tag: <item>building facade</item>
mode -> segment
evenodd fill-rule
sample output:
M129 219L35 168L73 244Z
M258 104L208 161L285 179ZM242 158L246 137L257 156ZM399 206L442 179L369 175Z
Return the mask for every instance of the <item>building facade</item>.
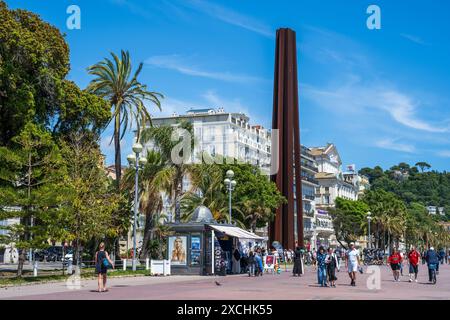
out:
M366 186L361 190L361 178L356 171L355 165L349 165L344 173L342 170L342 161L338 151L334 144L329 143L323 147L314 147L310 149L313 157L317 164L318 172L314 177L318 182L315 192L315 196L317 212L316 217L316 227L315 231L316 237L316 245L334 246L338 245L336 240L332 223L332 219L328 212L330 208L334 208L336 198L343 198L349 200L356 201Z
M350 200L357 200L369 186L369 182L366 177L358 175L354 165L348 166L346 171L342 172L342 162L337 149L334 144L328 144L324 147L309 148L301 145L301 169L304 236L306 247L315 250L321 245L330 246L337 246L331 217L328 213L329 209L334 207L336 198L339 197ZM174 114L168 117L152 118L153 126L171 125L176 126L182 121L189 121L193 126L195 145L191 157L192 162L201 161L202 151L213 156L221 155L225 159L230 158L255 165L268 175L270 171L271 157L271 131L265 129L259 125L252 125L248 116L241 113L228 113L221 109L191 109L184 115ZM172 207L166 198L163 211L169 218L173 216L171 211ZM268 234L267 228L258 229L256 233L267 238ZM183 191L188 190L190 186L190 181L186 178L183 184ZM144 150L151 149L155 147L151 141L144 146ZM294 234L298 233L297 227Z
M189 109L185 115L174 114L168 117L156 117L151 119L154 126L158 126L169 125L176 126L182 121L187 121L192 123L195 142L193 151L191 149L191 162L201 162L203 151L212 156L222 156L226 159L234 159L255 165L261 168L263 172L270 173L271 153L271 132L260 125L251 125L248 116L242 113L227 113L222 108L216 109L211 108L207 109ZM155 148L150 141L143 150Z

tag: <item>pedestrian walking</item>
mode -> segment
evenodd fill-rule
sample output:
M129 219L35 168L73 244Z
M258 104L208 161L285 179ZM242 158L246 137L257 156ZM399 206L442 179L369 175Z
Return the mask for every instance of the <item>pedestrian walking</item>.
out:
M426 262L426 256L427 250L423 249L422 254L422 264L425 264Z
M387 264L390 265L391 268L393 273L395 283L399 281L401 264L402 264L402 258L400 252L394 246L393 251L389 257L388 256L388 260Z
M262 276L263 274L264 269L263 266L262 253L260 249L259 248L257 254L255 254L255 258L256 270L256 276Z
M255 276L256 261L255 256L253 252L254 251L250 251L248 255L248 270L249 276Z
M325 250L323 246L320 246L318 253L317 251L316 263L317 269L318 283L319 283L321 287L327 287L327 274L326 259L327 255Z
M411 249L409 253L408 252L409 268L409 278L410 276L409 282L412 282L413 280L412 276L414 273L415 278L414 281L417 282L418 282L417 278L418 274L418 268L420 257L420 253L416 250L415 246L411 246Z
M330 249L329 247L328 252L326 259L327 270L328 280L330 284L330 287L336 287L335 282L337 280L336 273L336 269L340 268L339 267L339 264L338 259L336 254L331 247Z
M440 264L444 264L445 256L446 255L444 247L443 249L442 247L439 251L439 256Z
M336 254L337 260L337 271L340 272L340 263L342 256L342 249L339 247L337 247L334 253Z
M356 274L358 270L359 264L360 266L359 250L356 249L354 243L350 243L350 248L347 250L346 255L346 263L349 276L351 280L351 286L356 286Z
M405 256L402 251L399 251L400 257L401 255L400 270L400 275L403 276L403 261L405 260Z
M432 282L433 279L432 278L433 270L436 270L436 274L438 269L437 269L439 265L439 257L437 253L432 246L431 246L425 255L425 260L427 264L429 277L429 282Z
M303 270L304 270L303 263L303 253L301 248L300 247L296 247L296 249L294 252L294 260L293 275L295 276L299 276L299 277L304 273Z
M98 288L97 292L106 292L109 290L106 288L107 278L107 269L110 267L114 268L114 264L111 260L109 256L108 252L105 251L105 246L104 242L101 242L99 246L99 251L96 252L95 259L96 272L98 279Z
M232 257L232 273L235 274L240 274L241 270L240 259L241 261L241 254L238 248L239 247L233 246Z

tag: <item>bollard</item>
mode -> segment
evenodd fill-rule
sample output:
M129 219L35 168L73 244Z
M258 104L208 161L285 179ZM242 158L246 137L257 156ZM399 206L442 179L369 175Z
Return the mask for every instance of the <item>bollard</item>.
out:
M123 271L126 271L127 265L127 259L123 259Z
M150 268L150 259L148 258L146 258L146 270L149 270Z
M36 260L33 266L33 276L36 277L37 277L38 265L36 264L38 264Z
M70 277L72 275L73 271L73 262L74 261L71 260L67 261L67 273Z

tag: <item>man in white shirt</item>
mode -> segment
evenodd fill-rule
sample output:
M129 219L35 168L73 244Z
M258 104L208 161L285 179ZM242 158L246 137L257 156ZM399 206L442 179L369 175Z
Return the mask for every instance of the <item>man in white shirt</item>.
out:
M354 243L350 243L350 247L348 251L347 249L346 256L346 263L350 279L351 279L351 286L355 286L356 285L355 280L356 282L356 274L358 270L358 266L360 265L360 259L359 254L360 256L359 250L356 249Z

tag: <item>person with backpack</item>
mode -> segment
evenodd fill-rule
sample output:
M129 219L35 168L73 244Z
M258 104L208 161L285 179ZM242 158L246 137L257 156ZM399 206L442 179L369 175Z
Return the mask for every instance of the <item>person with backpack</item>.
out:
M432 246L431 246L428 251L427 251L425 256L425 260L427 263L429 275L429 282L432 282L433 278L432 276L433 270L436 270L436 275L438 271L439 261L439 257L437 253Z
M105 251L105 246L104 242L101 242L99 246L99 251L96 252L95 257L95 265L96 273L98 277L98 288L97 292L106 292L109 290L106 288L107 276L107 269L111 267L112 268L114 269L114 264L111 260L109 256L108 252Z

